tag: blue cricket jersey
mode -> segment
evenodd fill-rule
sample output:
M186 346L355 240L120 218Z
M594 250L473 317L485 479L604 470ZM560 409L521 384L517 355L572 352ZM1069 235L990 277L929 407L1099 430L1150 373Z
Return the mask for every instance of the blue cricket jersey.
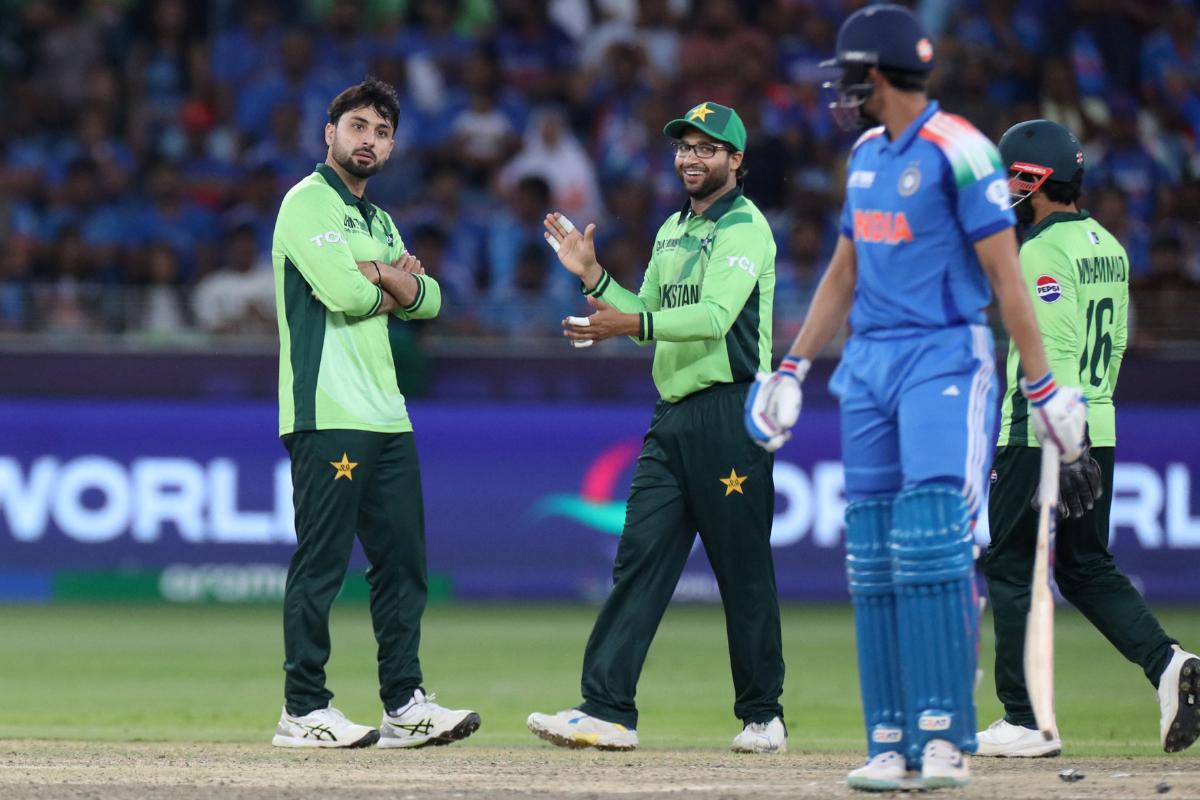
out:
M846 197L840 221L841 233L854 242L858 277L849 321L855 335L883 331L915 333L954 326L983 323L992 292L974 251L973 243L1016 224L1009 203L1007 175L995 146L963 118L940 111L937 101L930 101L923 113L893 142L882 126L866 131L854 145L849 162Z

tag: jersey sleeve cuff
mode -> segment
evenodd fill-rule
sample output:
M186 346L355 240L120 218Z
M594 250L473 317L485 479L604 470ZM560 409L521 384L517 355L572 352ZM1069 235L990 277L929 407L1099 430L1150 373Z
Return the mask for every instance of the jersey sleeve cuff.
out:
M425 299L426 293L425 283L420 275L414 275L418 286L417 292L413 302L409 305L402 308L404 312L411 313L417 310Z
M383 303L384 292L377 284L375 287L377 291L377 300L369 312L365 316L370 317L378 313Z
M602 271L602 275L600 279L592 289L588 290L586 286L581 282L580 287L582 295L598 298L602 296L611 283L611 277L606 271Z
M973 244L993 234L1005 229L1015 227L1014 222L1007 220L998 220L974 231L968 232L967 237L969 241Z
M638 341L646 342L654 340L654 329L653 314L650 312L639 312L639 326Z

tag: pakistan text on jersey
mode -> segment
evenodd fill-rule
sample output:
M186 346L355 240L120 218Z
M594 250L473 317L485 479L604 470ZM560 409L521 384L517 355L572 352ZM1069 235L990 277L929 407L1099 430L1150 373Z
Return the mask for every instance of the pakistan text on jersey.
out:
M661 299L660 308L666 309L698 303L700 295L700 286L695 284L674 284L661 287Z
M853 211L854 229L854 240L859 241L881 243L892 245L913 241L914 237L904 212L895 212L870 209L857 209Z
M1098 256L1079 258L1075 260L1080 284L1123 282L1127 279L1128 274L1126 262L1124 256Z

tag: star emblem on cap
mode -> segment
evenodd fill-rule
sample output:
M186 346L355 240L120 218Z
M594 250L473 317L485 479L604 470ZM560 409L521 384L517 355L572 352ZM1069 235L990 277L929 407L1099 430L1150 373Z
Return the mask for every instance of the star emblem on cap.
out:
M686 118L689 120L693 120L698 119L702 122L706 121L706 116L714 112L714 110L709 108L707 102L705 102L689 111Z

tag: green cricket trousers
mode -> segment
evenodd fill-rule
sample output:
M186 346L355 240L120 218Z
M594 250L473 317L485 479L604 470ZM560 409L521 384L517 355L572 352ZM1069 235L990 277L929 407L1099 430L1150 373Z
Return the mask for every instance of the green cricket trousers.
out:
M1023 650L1038 522L1032 503L1040 475L1040 448L1008 445L997 450L989 503L990 545L983 560L993 614L995 637L995 683L998 697L1005 708L1005 720L1014 725L1033 726L1035 721L1024 681ZM1098 629L1126 659L1140 666L1154 686L1171 656L1171 645L1177 642L1165 633L1142 597L1116 565L1108 549L1109 519L1113 488L1114 448L1094 448L1090 451L1102 470L1104 494L1092 511L1077 519L1058 519L1053 574L1060 593Z
M582 712L637 729L636 685L651 643L699 533L717 582L725 612L729 654L735 691L734 714L746 723L767 721L783 713L779 702L784 678L779 607L770 542L774 503L773 456L755 445L744 431L742 416L748 384L716 384L674 403L658 402L635 468L623 531L614 564L612 589L600 612L586 648L582 677Z
M418 656L421 617L426 604L427 586L423 503L417 454L412 433L393 434L350 430L322 430L288 434L282 438L291 458L297 546L290 563L284 596L285 702L289 714L302 715L326 706L334 695L326 688L325 666L330 654L329 615L331 604L342 587L356 534L369 561L370 613L378 648L379 694L386 710L405 705L423 681Z

